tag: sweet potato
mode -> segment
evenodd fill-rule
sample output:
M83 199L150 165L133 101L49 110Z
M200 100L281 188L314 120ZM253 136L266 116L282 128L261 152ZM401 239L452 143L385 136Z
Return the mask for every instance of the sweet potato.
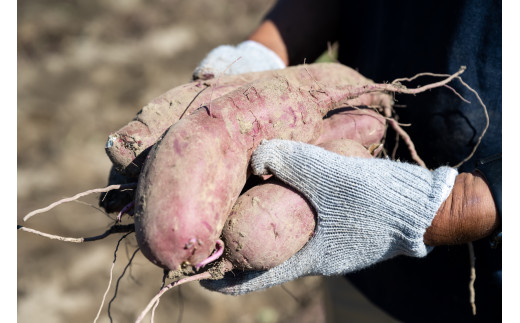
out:
M301 65L280 70L275 70L260 72L255 72L238 75L223 75L218 78L202 81L201 80L181 85L172 89L156 98L142 108L133 120L117 131L109 135L105 149L108 156L119 173L129 176L138 176L145 158L150 148L169 127L181 118L188 115L201 106L209 106L209 102L230 92L252 81L272 76L278 74L299 76L309 78L307 70L309 65ZM318 88L320 83L327 79L327 83L331 84L335 81L345 82L344 74L332 72L334 64L314 64L318 66L323 65L324 73L313 73L315 83ZM360 75L351 75L346 84L356 84L360 85L369 83L369 81ZM373 98L364 103L375 104ZM338 79L337 75L342 75Z
M277 266L300 250L313 234L315 226L315 213L313 208L301 194L289 186L273 177L264 183L253 187L238 198L227 220L222 233L222 239L225 245L224 259L230 262L233 268L243 270L265 270ZM320 146L330 151L346 156L354 156L368 158L372 157L366 148L359 143L349 139L343 139L321 144Z
M220 234L226 219L247 178L249 161L252 153L262 139L280 138L315 143L321 133L323 117L330 111L341 106L376 105L391 101L390 95L378 92L369 93L371 81L344 65L329 64L308 65L285 74L283 69L273 77L252 82L214 101L211 110L207 107L199 108L190 115L173 124L151 151L139 178L135 201L135 216L136 236L141 250L146 257L159 266L173 270L178 269L181 264L197 264L210 255Z

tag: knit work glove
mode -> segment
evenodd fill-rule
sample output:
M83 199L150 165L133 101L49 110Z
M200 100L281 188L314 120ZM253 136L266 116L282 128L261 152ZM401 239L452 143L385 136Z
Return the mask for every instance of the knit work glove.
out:
M411 164L383 159L371 159L341 156L316 146L285 140L264 140L253 154L251 165L254 173L258 175L271 173L302 193L317 211L317 223L314 237L296 254L280 265L267 271L233 272L218 280L200 282L204 287L227 294L239 295L267 288L305 276L314 275L340 275L358 270L398 255L422 257L434 248L424 245L423 235L431 223L439 207L451 192L457 172L454 168L442 167L432 171Z
M225 72L225 74L241 74L245 73L276 69L281 69L286 67L284 63L278 55L268 48L257 42L249 40L241 43L236 46L224 45L219 46L212 50L201 62L194 71L193 75L193 79L209 79L217 76Z

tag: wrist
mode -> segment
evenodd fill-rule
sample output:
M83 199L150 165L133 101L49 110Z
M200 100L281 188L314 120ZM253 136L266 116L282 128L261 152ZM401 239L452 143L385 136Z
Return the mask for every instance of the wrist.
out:
M472 173L461 173L456 177L454 186L450 194L440 207L431 224L427 229L424 235L424 243L431 246L460 244L480 239L490 235L497 228L499 221L498 214L490 189L483 177L478 172Z

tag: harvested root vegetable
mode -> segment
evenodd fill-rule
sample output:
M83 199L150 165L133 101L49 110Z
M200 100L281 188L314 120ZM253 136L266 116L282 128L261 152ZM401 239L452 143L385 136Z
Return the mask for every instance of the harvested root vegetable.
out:
M345 79L345 67L338 64L322 63L324 64L304 65L287 68L283 70L275 70L260 72L255 72L238 75L223 75L218 78L202 81L197 81L181 85L172 89L153 100L141 109L133 120L117 131L109 135L105 149L116 170L120 173L129 176L138 176L145 158L150 148L170 126L182 118L188 115L201 106L211 106L210 102L252 81L276 75L291 75L295 80L299 77L309 80L311 71L318 91L321 84L340 84L363 85L371 82L357 73L352 73ZM363 101L372 104L376 102L372 97ZM342 67L343 71L334 72L338 65ZM362 100L352 105L358 106L363 104ZM315 72L322 69L320 73ZM370 97L370 94L363 97Z
M224 254L225 261L229 261L234 269L247 270L265 270L275 267L289 258L302 248L313 234L315 226L315 211L303 195L277 179L272 178L262 184L255 186L240 196L234 206L222 232L222 239L226 247ZM373 157L364 146L357 142L349 139L343 139L321 144L320 146L330 151L346 156L355 156L365 158Z
M377 87L371 87L372 82L344 65L329 63L303 66L279 71L276 76L252 82L212 102L210 106L201 108L173 124L151 151L139 178L135 201L136 238L143 254L156 265L172 270L178 269L182 264L197 265L209 256L218 240L227 217L247 179L249 162L252 153L262 139L286 139L315 144L322 132L323 117L333 109L346 106L389 106L392 97Z

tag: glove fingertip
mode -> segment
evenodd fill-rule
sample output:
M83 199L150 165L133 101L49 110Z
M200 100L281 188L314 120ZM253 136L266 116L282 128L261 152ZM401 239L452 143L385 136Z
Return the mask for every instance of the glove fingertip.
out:
M209 52L208 54L195 69L192 76L193 81L198 79L205 80L213 78L218 75L224 72L231 62L233 62L237 57L237 52L235 47L231 45L220 45ZM228 70L227 74L230 74Z
M249 280L253 279L263 272L253 271L251 272L232 273L230 272L226 273L224 277L218 280L203 280L199 282L201 286L209 290L217 292L228 295L240 295L249 293L261 287L251 287L248 283Z

